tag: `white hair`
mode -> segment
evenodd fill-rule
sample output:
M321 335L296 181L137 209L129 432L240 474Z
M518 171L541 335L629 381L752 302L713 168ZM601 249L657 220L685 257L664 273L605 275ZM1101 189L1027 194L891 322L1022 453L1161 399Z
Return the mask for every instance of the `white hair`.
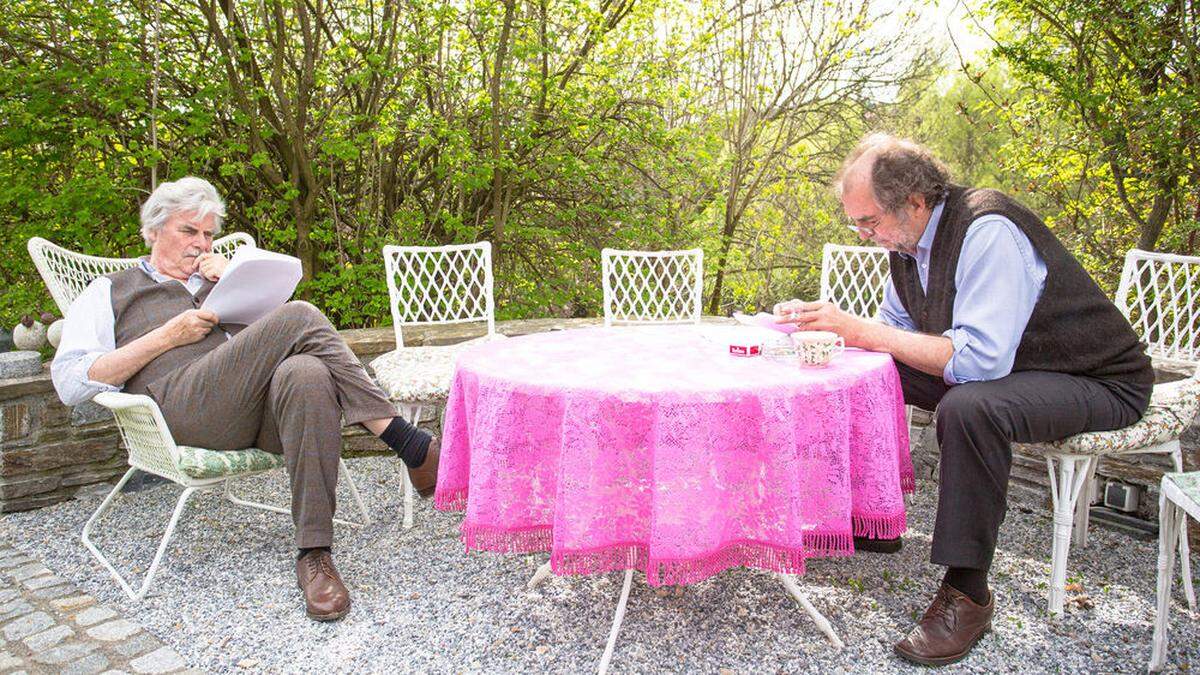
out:
M186 176L176 181L161 183L152 193L142 206L140 211L141 233L147 245L151 245L151 233L158 232L173 215L180 213L195 212L200 219L212 214L215 218L216 227L214 234L220 233L222 219L226 213L224 203L213 185L204 179L193 176Z

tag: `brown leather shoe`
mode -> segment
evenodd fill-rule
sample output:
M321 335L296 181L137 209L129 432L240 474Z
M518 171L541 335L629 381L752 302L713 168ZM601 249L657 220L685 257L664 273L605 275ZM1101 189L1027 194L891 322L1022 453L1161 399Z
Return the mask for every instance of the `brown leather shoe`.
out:
M919 664L934 666L950 664L963 659L984 633L990 629L994 611L994 593L986 606L980 606L964 594L943 582L931 604L920 621L905 639L895 645L894 651L903 658Z
M339 619L347 614L351 605L349 593L333 564L331 553L324 549L313 549L298 559L296 563L297 582L305 598L307 616L318 621L331 621Z
M422 498L428 498L434 494L436 486L440 453L440 440L439 436L434 436L429 445L425 461L418 467L408 469L410 480Z

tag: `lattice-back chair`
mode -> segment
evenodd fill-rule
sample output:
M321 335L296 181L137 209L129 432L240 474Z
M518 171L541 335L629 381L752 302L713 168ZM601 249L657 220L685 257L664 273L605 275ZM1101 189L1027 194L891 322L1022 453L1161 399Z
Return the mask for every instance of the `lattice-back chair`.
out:
M69 250L40 237L32 237L26 245L37 269L63 316L65 316L72 302L96 278L136 265L139 258L109 258L89 255ZM228 257L240 246L255 246L254 240L249 234L237 232L213 241L213 251Z
M823 248L820 285L820 300L831 302L844 311L863 318L876 319L882 302L890 270L887 250L880 247L850 246L826 243Z
M703 285L703 251L699 249L668 251L636 251L605 248L602 252L602 272L605 325L630 324L697 324L701 321Z
M232 490L232 481L283 466L283 457L254 448L234 451L217 451L176 444L156 402L147 396L103 391L92 400L112 411L128 454L129 469L85 525L81 537L86 547L110 573L131 599L140 600L148 593L180 516L190 496L197 491L223 487L225 495L234 504L285 514L291 513L288 509L240 499ZM138 469L166 478L184 488L146 575L136 590L116 569L90 538L101 518L121 495L121 489ZM103 258L70 251L36 236L28 242L28 249L42 278L65 315L82 290L96 277L136 265L137 258ZM229 255L240 246L254 246L254 239L245 233L234 233L214 242L214 251ZM363 518L361 524L340 520L335 522L353 525L367 524L371 521L344 463L340 463L340 469Z
M494 307L494 288L490 241L472 244L439 246L385 246L383 250L390 307L395 333L396 349L377 358L371 364L378 383L397 405L402 415L417 425L426 407L443 405L448 397L457 353L468 344L503 337L495 332ZM485 336L452 345L426 346L405 346L403 326L455 324L482 323L486 325ZM406 473L404 484L404 528L413 527L413 486Z
M1061 612L1064 603L1067 560L1073 534L1077 545L1085 545L1092 482L1100 458L1136 454L1166 454L1171 457L1177 472L1183 470L1180 436L1200 409L1200 351L1196 342L1200 325L1200 258L1133 250L1127 252L1115 303L1148 346L1147 353L1159 363L1191 368L1192 377L1155 385L1148 410L1137 424L1116 431L1083 433L1053 443L1020 445L1028 452L1044 455L1049 473L1054 517L1051 578L1048 603L1050 612ZM1181 528L1178 544L1182 563L1185 594L1193 611L1197 607L1190 572L1190 556L1186 528Z

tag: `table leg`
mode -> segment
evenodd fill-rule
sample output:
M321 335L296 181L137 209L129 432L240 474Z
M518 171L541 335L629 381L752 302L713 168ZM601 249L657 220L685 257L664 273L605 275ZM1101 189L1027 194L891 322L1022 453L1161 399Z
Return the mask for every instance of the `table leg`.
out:
M835 648L840 651L844 648L844 644L835 632L827 619L816 609L802 592L800 588L792 576L787 574L776 574L787 590L805 610L816 625L828 638Z
M541 583L544 579L550 575L551 571L550 561L547 561L541 565L527 583L527 589L532 590Z
M599 675L605 675L611 660L622 621L625 613L628 597L630 592L633 569L626 570L622 591L616 609L607 644L598 669Z

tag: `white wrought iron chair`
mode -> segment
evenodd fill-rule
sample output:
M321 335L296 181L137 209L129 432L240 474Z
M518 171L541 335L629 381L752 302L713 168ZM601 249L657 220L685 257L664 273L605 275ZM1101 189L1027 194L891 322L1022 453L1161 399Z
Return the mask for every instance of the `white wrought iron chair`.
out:
M85 545L133 600L141 600L147 594L187 500L194 492L224 486L225 496L235 504L286 514L291 513L288 509L240 499L231 490L235 480L283 466L283 457L254 448L236 451L215 451L176 444L155 401L147 396L104 391L93 398L94 402L112 411L128 453L129 469L85 525L81 537ZM121 495L121 489L137 469L160 476L184 487L149 570L136 591L91 540L91 533L101 517ZM136 265L138 258L105 258L76 253L36 236L28 241L27 247L36 267L64 315L84 288L97 277ZM233 233L214 242L214 251L227 255L240 246L254 246L254 240L246 233ZM339 467L362 516L361 523L337 520L341 524L358 525L369 524L370 518L344 462L340 462Z
M1187 517L1200 521L1200 472L1164 474L1160 484L1160 517L1159 550L1157 570L1156 616L1149 671L1159 671L1164 667L1167 654L1170 600L1177 540L1187 528Z
M444 404L449 394L457 353L470 343L505 337L495 333L493 279L490 241L471 244L430 247L416 246L385 246L383 250L391 310L397 348L373 360L371 365L380 386L398 406L402 415L417 425L425 408ZM451 345L439 346L404 346L403 326L471 323L486 322L485 336ZM405 471L403 524L406 529L413 527L413 510L414 488Z
M620 250L605 248L602 252L602 275L605 325L630 324L697 324L701 322L703 285L703 251L699 249L657 252Z
M83 254L69 250L40 237L32 237L26 245L37 269L63 316L65 316L72 302L95 278L137 265L138 258L107 258ZM213 251L227 257L241 246L255 247L254 239L248 234L237 232L213 241Z
M1147 352L1157 364L1186 366L1194 371L1190 378L1155 385L1149 407L1140 422L1116 431L1083 433L1049 444L1018 444L1019 449L1045 457L1049 474L1054 517L1054 532L1048 606L1050 613L1062 612L1065 594L1066 566L1074 532L1076 546L1085 544L1092 484L1100 458L1137 454L1169 454L1177 471L1183 470L1179 438L1200 408L1200 289L1200 258L1133 250L1127 252L1115 303L1148 347ZM1191 609L1197 606L1190 571L1190 556L1186 528L1181 529L1178 540L1185 592Z
M827 243L823 247L820 286L820 300L831 302L844 311L863 318L876 319L884 297L886 284L890 274L890 268L887 250L880 247L850 246Z

